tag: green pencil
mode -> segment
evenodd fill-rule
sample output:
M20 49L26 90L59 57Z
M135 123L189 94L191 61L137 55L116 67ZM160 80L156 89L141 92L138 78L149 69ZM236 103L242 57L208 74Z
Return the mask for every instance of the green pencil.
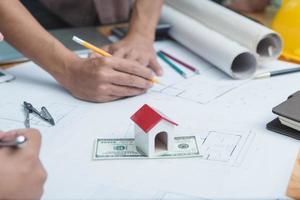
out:
M159 57L165 62L173 69L184 78L187 78L187 76L185 72L183 71L177 66L170 61L163 53L159 51L160 52L157 52L158 57Z

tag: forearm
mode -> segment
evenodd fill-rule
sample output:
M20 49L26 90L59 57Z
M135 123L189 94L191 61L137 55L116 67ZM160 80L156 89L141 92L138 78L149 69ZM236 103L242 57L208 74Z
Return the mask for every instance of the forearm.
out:
M135 5L134 3L132 15L130 22L129 34L127 35L137 34L141 35L146 38L152 41L154 40L156 27L160 17L161 9L163 2L163 0L136 0Z
M75 58L75 56L72 52L67 49L57 40L41 27L38 23L18 0L0 0L0 30L4 35L6 40L26 56L31 59L42 67L51 74L55 76L62 74L67 60Z

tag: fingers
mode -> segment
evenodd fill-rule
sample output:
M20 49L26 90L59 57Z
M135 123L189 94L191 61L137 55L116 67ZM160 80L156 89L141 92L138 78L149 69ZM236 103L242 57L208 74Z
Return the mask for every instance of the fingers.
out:
M110 53L110 54L114 53L112 52L109 45L106 45L100 48L103 49L105 51Z
M2 34L0 32L0 40L1 42L4 38Z
M158 62L155 56L154 58L150 59L149 67L154 71L156 75L161 76L163 75L163 70L159 63Z
M22 153L27 154L31 155L29 156L34 156L38 157L39 155L41 144L41 136L38 130L34 129L24 129L20 130L17 130L17 134L20 135L24 135L27 139L26 145L21 149L23 150Z
M113 52L113 56L117 57L118 58L124 58L127 51L127 49L123 48L119 48L121 49L117 49L117 50Z
M161 76L163 75L163 71L162 68L158 62L155 56L154 55L152 59L151 56L152 55L147 55L141 56L140 53L139 53L134 50L132 50L126 53L124 58L128 60L136 61L141 64L141 65L146 67L147 66L154 71L156 75Z
M6 135L6 133L2 131L0 131L0 140L2 140Z
M137 62L115 57L99 57L95 54L91 54L90 58L80 59L76 60L70 68L66 81L64 85L70 92L75 97L82 100L101 103L104 102L113 101L123 97L134 96L143 93L152 86L151 80L153 79L153 71Z
M151 80L153 77L153 75L152 70L149 69L134 61L131 61L123 59L116 59L117 63L115 64L114 69L118 71L123 72L137 76L141 77L147 80Z
M134 61L138 61L138 60L140 56L139 55L135 50L132 49L127 52L126 53L124 56L125 59Z
M33 159L38 159L41 143L41 138L40 134L37 130L33 129L23 129L19 130L15 130L5 133L5 140L10 140L15 139L16 136L21 135L25 136L27 139L25 146L21 148L4 148L1 153L6 154L15 155L17 156L13 158L24 160Z
M5 141L10 141L14 139L15 139L16 135L17 137L17 132L16 130L12 130L14 131L4 132L0 131L0 140Z
M111 80L113 84L122 86L133 87L141 89L148 89L152 87L153 85L153 83L146 79L136 76L133 75L120 72L116 72L112 77L112 79Z
M102 57L102 56L94 52L90 52L92 53L89 53L88 57L91 58L95 58Z
M146 90L144 89L130 87L117 85L111 85L111 96L117 97L121 98L126 97L136 96L142 94L146 92Z
M122 97L113 95L109 95L105 96L99 96L96 101L94 100L92 100L92 102L105 103L115 101L120 99L124 97Z

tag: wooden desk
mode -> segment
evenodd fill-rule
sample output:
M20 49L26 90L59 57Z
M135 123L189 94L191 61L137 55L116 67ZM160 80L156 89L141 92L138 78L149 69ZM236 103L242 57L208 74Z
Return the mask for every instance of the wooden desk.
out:
M295 199L299 199L300 200L300 151L298 157L298 158L295 163L294 169L292 173L288 187L287 194L290 197Z

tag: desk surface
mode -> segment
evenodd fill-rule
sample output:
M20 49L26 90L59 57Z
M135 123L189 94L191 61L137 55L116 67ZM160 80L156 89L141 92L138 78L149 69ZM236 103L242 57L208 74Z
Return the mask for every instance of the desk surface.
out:
M300 153L299 155L299 159L296 163L294 169L293 176L292 174L291 180L289 186L288 192L289 196L296 198L300 198L299 190L300 186L300 174L299 176L300 168ZM264 13L260 14L250 14L248 15L264 23L265 24L270 24L273 14L269 14ZM105 34L109 34L110 32L110 27L103 27L105 28L101 28L98 30ZM14 65L12 64L13 65L3 66L6 67L10 67Z
M1 94L6 97L4 101L0 101L0 123L5 126L4 130L22 126L24 118L17 105L25 99L37 107L46 106L57 121L55 127L44 126L38 121L33 122L32 126L40 129L43 135L43 147L41 153L41 158L47 169L49 177L45 187L45 198L52 199L58 198L62 199L79 198L86 199L88 194L95 199L106 196L100 195L115 195L115 199L120 199L121 191L136 195L136 199L146 198L153 199L155 193L162 191L164 196L169 197L178 193L188 196L215 198L234 198L239 199L246 197L254 199L261 197L268 199L284 198L289 179L299 148L299 142L272 132L268 132L264 125L275 117L271 112L272 106L278 104L297 89L300 83L299 74L271 79L260 80L247 83L232 80L222 73L181 46L173 42L164 41L155 44L157 49L163 49L171 53L175 56L183 56L187 62L198 67L201 74L196 77L192 76L185 81L164 63L159 60L165 70L165 76L160 79L164 83L176 81L174 86L161 91L158 85L145 95L105 104L94 104L77 100L61 89L57 83L45 72L31 63L27 63L21 67L10 69L10 73L14 74L17 78L13 83L0 85ZM203 156L197 159L139 160L92 161L93 143L96 138L116 138L133 137L133 127L130 117L144 102L162 111L180 125L176 130L178 135L193 135L197 136L199 147ZM188 100L173 93L183 88L187 90L187 95L195 93L185 83L197 85L196 100ZM9 118L13 120L6 121L2 121ZM91 194L97 190L98 194Z

